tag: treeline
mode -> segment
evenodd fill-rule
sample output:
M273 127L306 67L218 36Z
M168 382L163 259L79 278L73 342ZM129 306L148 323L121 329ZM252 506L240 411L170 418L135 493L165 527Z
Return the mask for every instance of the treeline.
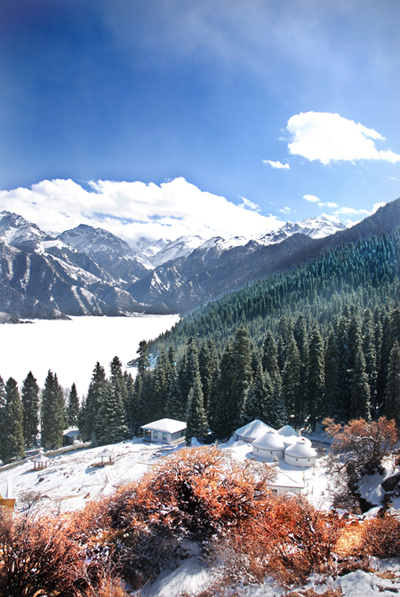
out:
M400 296L399 275L400 235L396 233L360 241L354 245L344 245L297 269L261 281L246 289L230 294L190 315L148 347L151 352L159 352L156 368L146 374L150 378L141 382L150 399L151 394L146 388L167 378L162 390L155 391L167 397L164 407L159 413L191 420L191 412L196 412L195 436L200 437L207 426L219 439L229 437L233 430L247 421L257 417L274 426L289 422L296 427L307 425L314 429L317 421L326 416L345 422L360 417L369 420L383 414L400 422L399 392L400 384L400 312L397 308ZM176 366L169 370L165 365L167 352L179 355Z
M242 324L248 328L252 340L260 346L267 330L275 331L282 316L296 320L301 313L305 318L309 329L316 323L322 331L331 324L334 317L341 314L345 307L369 308L373 310L382 305L396 305L400 294L399 278L400 232L391 234L362 240L355 244L347 244L326 252L320 257L294 270L265 278L239 291L230 293L187 316L172 329L150 344L150 351L156 355L163 346L173 345L179 353L190 337L205 339L212 338L218 348L223 348L227 340L232 338L237 327Z
M148 368L148 358L143 348L139 360L139 372L134 384L136 400L143 419L151 420L165 416L188 421L188 438L204 439L209 429L217 439L228 439L239 426L257 418L277 428L288 423L297 428L305 426L315 429L316 423L327 416L343 422L360 418L367 420L383 415L400 423L400 310L383 307L362 310L354 306L350 309L345 307L340 316L336 316L323 335L317 322L309 329L305 316L301 315L295 320L286 316L280 319L274 333L268 330L260 348L254 344L247 329L240 325L222 351L217 350L212 339L200 341L191 337L185 345L182 358L175 362L173 347L167 353L162 349L154 368Z
M0 457L5 463L17 458L23 458L25 454L25 449L37 445L40 427L41 431L41 445L47 449L54 449L63 445L63 429L77 424L80 407L75 384L71 386L67 400L63 389L58 382L57 375L49 371L42 392L40 389L36 379L30 371L25 378L20 392L16 381L11 376L5 384L0 375Z
M122 362L115 356L110 365L110 379L107 378L104 369L98 362L94 369L91 382L86 396L80 403L75 384L66 392L60 385L56 374L49 371L43 389L39 388L37 381L31 372L25 377L20 393L17 383L13 378L9 378L6 385L0 376L0 457L5 463L25 456L25 449L38 445L40 437L40 445L46 449L57 449L63 445L63 433L66 428L78 426L83 440L92 442L95 446L118 442L132 436L132 417L127 416L130 411L130 402L133 398L133 380L130 374L122 373Z

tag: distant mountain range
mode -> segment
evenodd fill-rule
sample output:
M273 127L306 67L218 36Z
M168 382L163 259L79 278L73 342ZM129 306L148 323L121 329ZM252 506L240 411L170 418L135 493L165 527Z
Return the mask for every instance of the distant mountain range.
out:
M350 229L330 221L324 217L310 218L297 223L287 223L278 230L251 238L244 237L203 239L197 236L186 236L173 241L141 238L134 247L104 229L81 225L56 236L49 235L17 214L4 211L0 213L0 320L9 320L9 316L21 318L61 318L71 315L119 315L137 312L146 313L186 313L202 304L263 277L296 266L341 243L354 242L359 238L391 231L400 225L400 199L379 209L376 213Z

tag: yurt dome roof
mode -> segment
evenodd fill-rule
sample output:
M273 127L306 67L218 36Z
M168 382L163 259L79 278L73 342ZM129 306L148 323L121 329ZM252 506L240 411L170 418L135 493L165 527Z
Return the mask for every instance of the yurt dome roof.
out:
M286 437L291 436L298 436L298 434L294 428L289 425L285 425L280 429L276 432L279 434Z
M234 432L235 434L243 438L247 438L250 440L257 439L263 435L267 431L276 431L274 429L260 420L256 419L251 422L243 426Z
M285 454L295 458L313 458L318 454L307 442L306 438L300 438L297 442L285 449Z
M285 446L282 439L275 431L269 430L260 437L253 442L253 446L260 449L273 450L283 450Z

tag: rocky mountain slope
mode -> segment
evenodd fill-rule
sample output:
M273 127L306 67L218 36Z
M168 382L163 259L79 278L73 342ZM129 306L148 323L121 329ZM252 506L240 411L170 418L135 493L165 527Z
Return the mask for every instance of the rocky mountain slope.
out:
M286 223L279 229L250 239L245 237L201 239L197 236L182 237L174 241L141 238L134 248L104 229L81 225L57 236L50 236L17 214L0 212L0 312L23 318L53 318L71 315L118 315L135 312L170 313L184 314L202 304L263 277L301 263L342 242L355 242L358 238L389 231L400 225L400 199L380 209L377 213L350 229L332 223L324 217L312 218L296 223Z

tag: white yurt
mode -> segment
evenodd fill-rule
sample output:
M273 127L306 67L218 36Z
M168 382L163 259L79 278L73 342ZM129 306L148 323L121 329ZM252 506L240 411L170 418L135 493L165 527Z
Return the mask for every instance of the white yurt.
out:
M286 448L298 442L300 437L298 433L294 428L289 425L285 425L280 429L277 432L282 438ZM303 438L307 444L311 447L312 445L311 441L307 438Z
M261 437L255 440L252 445L252 451L253 455L266 460L272 460L276 457L279 458L283 458L283 454L285 447L281 436L280 436L274 431L270 430L265 432Z
M316 462L317 452L310 446L310 442L305 438L299 438L297 442L290 446L285 449L284 454L284 459L287 464L292 466L305 467L313 466Z
M259 420L260 419L256 419L251 422L243 426L235 431L234 436L234 441L239 441L241 440L247 443L251 443L255 440L261 437L265 432L270 431L275 431L273 428Z

